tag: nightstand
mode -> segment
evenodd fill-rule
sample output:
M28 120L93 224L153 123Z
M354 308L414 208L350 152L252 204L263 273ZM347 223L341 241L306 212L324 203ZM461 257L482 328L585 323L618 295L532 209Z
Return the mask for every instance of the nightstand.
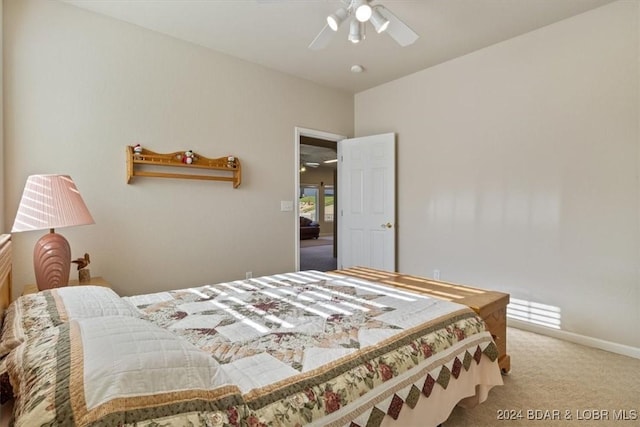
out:
M87 285L108 287L109 288L111 287L110 283L101 277L92 277L89 282L81 283L77 280L69 280L69 286L74 286ZM23 289L22 295L37 293L38 289L36 284L26 284Z

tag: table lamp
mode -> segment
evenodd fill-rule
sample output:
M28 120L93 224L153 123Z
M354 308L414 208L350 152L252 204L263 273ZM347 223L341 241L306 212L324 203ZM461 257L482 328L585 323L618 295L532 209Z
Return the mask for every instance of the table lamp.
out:
M94 221L72 179L66 175L30 175L27 180L12 229L12 233L18 232L50 229L49 233L41 237L36 243L33 255L35 273L37 286L39 290L54 288L68 285L71 262L71 253L68 241L62 235L55 233L54 228L93 224Z

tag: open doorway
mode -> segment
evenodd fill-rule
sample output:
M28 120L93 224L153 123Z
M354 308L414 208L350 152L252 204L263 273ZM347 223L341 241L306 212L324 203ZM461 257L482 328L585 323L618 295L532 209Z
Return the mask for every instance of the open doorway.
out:
M298 270L311 270L328 271L337 269L338 218L336 205L338 187L337 176L337 141L345 138L341 136L317 131L296 128L296 160L297 165L296 182L297 195L296 242L296 265Z

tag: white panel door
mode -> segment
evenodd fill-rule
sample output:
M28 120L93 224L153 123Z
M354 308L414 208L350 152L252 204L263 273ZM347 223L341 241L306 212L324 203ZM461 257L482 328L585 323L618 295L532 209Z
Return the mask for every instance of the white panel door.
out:
M340 214L338 240L338 268L348 268L354 266L361 266L395 271L396 248L395 215L395 133L340 140L338 144L338 157L339 161L338 174L338 209Z

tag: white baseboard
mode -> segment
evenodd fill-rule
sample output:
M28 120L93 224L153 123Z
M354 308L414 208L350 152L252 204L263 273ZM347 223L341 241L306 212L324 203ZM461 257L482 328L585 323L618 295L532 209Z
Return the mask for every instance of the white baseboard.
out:
M507 326L529 331L575 343L604 350L633 358L640 359L640 348L625 345L586 336L565 331L532 324L524 321L507 318Z

